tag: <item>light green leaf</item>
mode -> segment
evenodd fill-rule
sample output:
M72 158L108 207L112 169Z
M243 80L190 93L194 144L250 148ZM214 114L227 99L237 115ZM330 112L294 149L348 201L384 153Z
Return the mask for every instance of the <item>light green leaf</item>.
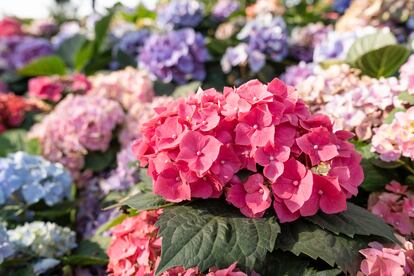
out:
M391 32L379 31L378 32L358 38L352 45L349 50L347 54L346 61L351 64L355 64L356 60L365 54L371 51L384 47L384 46L397 44L397 41L394 35Z
M177 98L186 97L192 94L194 94L201 85L201 82L199 81L192 81L194 82L186 83L188 84L178 86L173 92L171 96L174 98Z
M213 266L220 268L227 267L237 261L239 268L244 271L252 271L257 264L263 262L268 252L273 251L276 238L281 229L274 217L253 219L245 217L235 208L216 200L208 200L188 205L179 206L165 209L157 223L159 230L158 236L162 237L162 249L161 260L156 273L159 274L171 267L180 266L187 268L198 266L202 272Z
M168 207L173 205L173 203L165 201L163 198L158 195L152 193L152 192L149 192L145 193L140 193L129 196L123 199L118 203L110 206L104 209L106 210L121 206L126 205L136 210L137 211L154 210L156 209Z
M365 54L359 58L355 62L355 67L361 70L363 74L376 78L385 77L390 77L397 73L401 65L405 63L410 54L409 50L403 46L399 45L390 45L372 51Z
M394 108L387 116L384 120L384 123L389 124L391 124L394 119L396 113L401 112L407 111L403 108L397 107L398 108Z
M90 62L93 56L94 52L94 45L92 42L88 41L83 44L83 46L75 53L74 62L74 66L76 71L82 71L85 66Z
M401 100L408 103L408 104L413 105L414 105L414 95L407 92L403 92L405 93L402 93L397 97Z
M0 135L0 158L12 153L19 151L24 151L30 154L36 155L40 154L40 150L41 152L39 141L36 139L31 140L27 140L27 131L23 129L13 129L5 132Z
M53 55L41 57L33 61L22 68L18 70L18 73L23 76L29 76L27 77L38 76L62 75L66 74L66 66L63 60L59 56Z
M362 260L362 255L359 254L359 250L367 247L369 243L357 235L352 238L340 235L336 235L313 224L304 220L299 220L292 223L286 223L281 225L281 233L278 237L276 244L276 248L291 252L298 256L302 254L306 255L316 260L316 259L320 258L332 267L336 264L341 270L347 274L356 275Z
M101 234L107 231L113 227L120 224L124 219L128 217L126 214L120 214L120 215L113 219L100 226L96 231L95 236L99 237Z
M368 236L372 235L387 239L391 242L395 243L399 243L395 236L391 227L382 220L365 209L351 203L347 203L347 210L338 214L327 214L320 212L314 216L306 218L308 220L324 229L328 230L336 234L343 234L352 238L356 235L361 235Z
M109 14L103 17L98 21L96 22L95 27L95 38L94 42L95 48L95 52L99 52L102 48L104 40L106 37L112 18L113 14L111 11Z

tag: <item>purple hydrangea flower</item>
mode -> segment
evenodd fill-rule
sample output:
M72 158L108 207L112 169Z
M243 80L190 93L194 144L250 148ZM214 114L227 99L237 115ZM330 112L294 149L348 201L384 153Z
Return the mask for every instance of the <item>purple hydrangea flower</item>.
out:
M151 36L144 45L139 56L139 66L150 73L155 77L165 82L174 81L178 83L184 83L189 80L193 79L198 80L204 80L206 73L205 74L204 62L208 60L209 55L204 43L204 39L202 35L189 28L179 30L170 32L164 35L160 35L156 34Z
M283 79L287 85L295 86L303 81L308 77L314 74L314 70L315 66L313 63L308 63L308 64L303 61L302 60L299 64L287 67L286 71L281 77L282 81Z
M53 50L52 46L48 40L42 38L26 37L16 46L12 52L11 61L13 67L17 69L23 67L32 61L43 56L45 56L53 54Z
M219 0L214 6L212 10L212 15L214 19L218 21L222 21L226 19L234 12L240 8L240 4L239 1L231 0Z
M247 44L243 43L241 43L236 46L227 48L221 60L221 65L223 72L228 73L231 71L232 67L234 67L247 63L248 55L248 51L247 53L248 48Z
M159 11L157 19L158 24L162 27L176 28L189 27L194 27L198 25L202 21L203 17L204 9L204 5L198 1L194 0L173 0L165 6Z
M283 18L270 15L272 14L266 14L257 17L253 20L247 23L238 35L237 38L244 41L248 44L248 53L249 57L248 60L250 68L254 72L258 72L265 64L267 58L274 61L280 61L284 59L288 53L287 40L287 34L286 25Z
M121 38L118 43L114 48L114 55L116 56L117 52L120 50L126 53L132 57L138 57L140 50L143 46L145 42L149 37L150 33L148 29L143 29L139 30L125 33Z

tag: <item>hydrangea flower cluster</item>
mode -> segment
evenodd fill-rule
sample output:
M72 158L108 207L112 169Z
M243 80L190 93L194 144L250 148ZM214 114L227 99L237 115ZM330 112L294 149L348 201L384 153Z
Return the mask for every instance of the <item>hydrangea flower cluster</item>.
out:
M197 80L204 80L206 73L205 74L204 62L208 61L209 55L205 45L203 36L192 29L188 28L169 32L163 35L159 34L155 34L150 37L142 48L139 58L139 67L149 72L155 77L165 82L169 82L174 81L180 84L192 79Z
M56 33L59 29L57 24L54 19L50 18L47 18L43 19L36 19L31 22L27 29L28 33L35 36L49 37Z
M26 112L30 110L30 106L24 98L10 93L0 93L0 134L10 128L17 127L24 121L25 116Z
M91 78L92 86L91 94L113 100L119 102L126 110L130 109L133 104L137 102L145 103L147 102L151 102L154 96L153 84L148 75L143 72L131 67L128 67L122 70L112 72L108 74L97 74Z
M32 97L44 100L48 100L53 102L57 102L63 98L64 94L74 93L79 94L86 94L91 88L91 83L85 75L79 74L74 74L67 76L45 76L37 77L30 79L28 84L29 88L28 94Z
M219 21L223 21L227 19L232 13L236 11L240 8L240 4L239 1L233 0L219 0L214 6L212 9L212 15L215 20Z
M401 105L398 95L407 88L396 77L376 79L365 76L361 76L360 72L346 64L340 64L338 65L333 65L326 69L314 66L314 73L298 83L296 87L300 95L309 105L313 111L321 112L330 116L335 122L335 129L355 130L357 136L361 139L369 139L372 135L372 128L379 125L390 110ZM289 68L288 73L290 77Z
M1 20L0 21L0 37L6 37L18 35L22 35L23 33L22 27L20 23L20 22L13 18L7 17L6 17Z
M414 161L414 107L411 107L404 112L397 112L391 124L383 124L377 129L375 129L375 133L372 139L372 151L377 152L382 160L388 162L398 160L402 156L407 157Z
M405 84L408 88L408 90L410 94L414 94L414 55L411 55L407 61L406 63L401 66L399 71L400 75L400 80L405 83Z
M140 133L137 129L140 129L143 124L147 121L155 117L156 113L155 111L158 107L163 106L173 101L173 98L164 96L159 97L155 97L152 102L148 103L136 102L129 108L124 121L122 128L119 135L119 140L123 148L130 146L133 141L139 137Z
M397 245L392 248L385 247L377 242L373 242L369 243L370 248L360 250L360 253L366 258L361 263L359 274L368 276L373 275L390 275L395 276L414 275L414 244L407 240L402 248Z
M0 69L7 70L13 70L18 69L26 65L32 61L40 57L49 55L53 54L53 49L51 45L48 40L42 38L38 38L26 36L10 36L8 37L0 37Z
M302 61L295 65L294 65L287 67L285 72L281 77L284 82L288 85L296 87L297 86L307 78L310 76L314 75L315 69L314 67L317 66L312 63L307 63L303 61Z
M248 45L248 60L250 68L254 72L258 72L265 64L267 58L273 61L281 61L288 54L287 33L286 25L282 17L274 16L270 14L264 14L266 15L261 15L248 22L243 28L237 36L238 39L245 41Z
M121 224L113 228L112 233L112 240L107 252L109 257L108 272L110 276L115 276L150 275L154 275L160 260L161 250L161 238L157 237L158 229L155 224L162 210L155 211L144 211L139 213L139 215L125 219ZM194 276L248 276L236 268L236 263L234 263L225 269L211 268L207 274L201 273L197 267L186 269L183 267L174 267L160 274L162 276L175 276L179 275ZM253 272L252 276L259 274Z
M160 26L166 28L176 28L191 27L195 27L202 21L204 12L204 5L200 1L194 0L172 0L158 11L157 21Z
M281 222L294 220L301 216L312 216L319 210L330 214L340 212L346 209L346 198L357 194L357 189L363 178L363 173L359 164L361 157L347 140L353 135L346 131L333 131L331 122L328 117L321 115L312 116L304 103L299 99L296 91L279 80L275 79L266 85L254 79L237 88L224 88L224 95L213 89L201 90L186 99L181 99L157 110L158 115L144 125L141 132L143 137L134 143L133 150L142 167L148 165L148 175L154 179L153 191L169 201L178 202L195 198L218 198L225 192L227 201L239 208L244 215L251 217L261 217L272 203Z
M289 38L290 49L290 53L295 57L300 60L307 62L312 61L315 46L319 44L326 39L327 35L331 31L332 27L330 26L324 26L321 22L309 24L303 27L297 27L293 28L291 34Z
M379 193L372 193L369 198L368 205L368 209L374 214L382 218L386 222L391 225L402 235L407 236L414 234L414 194L408 191L408 187L402 185L395 181L393 181L384 188L388 191L387 192Z
M134 58L137 58L145 42L149 37L151 32L147 29L141 29L139 30L126 32L120 39L116 46L113 49L113 56L117 56L119 51L121 51L129 55Z
M62 202L66 198L70 198L72 180L68 171L60 163L52 163L39 156L33 156L23 152L10 154L4 158L0 158L0 205L14 201L11 197L12 195L28 205L36 203L42 200L49 206Z
M42 153L48 160L61 163L72 172L72 176L76 179L80 177L80 172L84 166L84 157L91 151L106 151L109 147L113 131L124 119L124 114L122 108L117 102L105 98L92 95L69 95L60 102L53 111L42 120L42 122L34 126L29 133L30 137L39 139L41 145Z
M35 221L30 223L25 223L24 225L16 227L15 229L8 230L8 235L10 240L15 247L17 252L23 254L31 254L38 257L53 258L60 257L68 253L77 246L76 241L75 233L66 227L62 227L54 223L39 221Z
M4 260L11 257L15 254L15 250L14 245L10 242L6 227L1 223L0 224L0 264L3 263Z

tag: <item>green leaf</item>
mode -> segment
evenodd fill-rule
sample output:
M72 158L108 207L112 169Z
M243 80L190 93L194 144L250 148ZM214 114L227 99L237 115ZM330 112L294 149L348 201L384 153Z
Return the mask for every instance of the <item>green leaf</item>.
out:
M394 108L387 116L384 120L384 123L389 124L391 124L394 119L396 113L400 112L404 112L405 110L404 108L396 107L398 108Z
M371 51L384 47L384 46L397 44L397 41L394 35L390 32L378 31L376 33L364 36L357 39L355 41L350 48L347 54L346 61L351 64L355 64L356 60L365 54Z
M39 141L37 139L27 140L27 131L23 129L13 129L5 132L0 135L0 158L12 153L19 151L24 151L30 154L37 155L41 152Z
M414 95L407 92L403 92L405 93L402 93L397 97L401 100L408 103L408 104L413 105L414 105Z
M43 219L48 218L46 219L51 219L59 217L64 216L70 213L71 211L76 209L76 203L72 201L67 201L54 205L52 208L48 206L45 210L35 210L34 213L35 218L39 219Z
M256 265L264 261L267 253L273 251L275 241L280 229L275 217L251 219L244 216L235 208L216 200L211 200L193 203L192 205L172 207L164 210L157 223L159 230L158 236L162 237L162 249L161 260L156 273L159 274L169 268L176 266L183 266L187 268L198 266L202 272L209 268L215 266L219 268L227 267L237 261L239 268L244 271L252 271Z
M374 215L365 209L351 203L347 203L347 210L338 214L327 214L320 212L314 216L306 218L308 220L324 229L328 230L336 234L343 234L352 238L356 235L362 235L366 236L373 235L387 239L391 242L395 243L399 243L394 234L390 226L377 216Z
M289 252L284 252L281 250L274 250L273 252L267 255L262 267L255 269L260 275L268 275L287 276L291 276L304 275L306 269L309 264L309 258L295 256L295 255Z
M178 86L173 92L171 96L174 98L177 98L186 97L192 94L194 94L201 85L201 82L199 81L192 81L194 82L186 83L188 84Z
M330 269L328 270L318 271L313 268L308 268L303 275L304 276L336 276L342 273L341 272L339 269Z
M22 68L18 70L18 73L23 76L29 76L27 77L38 76L62 75L66 74L66 67L64 62L59 56L53 55L41 57L33 61Z
M382 159L377 158L373 158L371 161L374 166L385 169L394 169L402 166L404 164L402 163L397 161L391 162L387 162L380 160Z
M104 40L106 36L112 19L113 14L111 11L109 14L103 17L98 21L96 22L95 27L95 37L94 42L95 52L99 52L102 48Z
M107 231L113 227L120 224L124 219L128 217L126 214L122 214L113 219L100 226L96 231L95 236L99 236L103 233Z
M92 42L88 41L83 44L83 46L75 53L74 62L74 67L76 71L82 71L85 66L90 62L94 53L94 45Z
M367 53L357 59L355 63L355 67L360 69L363 74L376 78L385 77L390 77L397 73L401 65L405 63L410 54L409 50L403 46L399 45L389 45Z
M93 152L89 152L86 156L85 160L85 164L84 168L92 170L94 172L100 172L111 166L115 161L116 159L116 148L114 147L110 147L107 151L103 152L99 152L97 151Z
M126 205L136 210L136 211L155 210L155 209L164 208L173 205L173 203L165 201L162 197L151 192L146 192L148 193L140 193L129 196L123 199L118 203L110 206L104 209L105 210L106 210L121 206Z
M25 147L26 152L33 155L41 155L41 148L39 139L35 138L27 141Z
M299 220L292 223L281 224L282 231L276 242L276 248L291 252L298 256L302 254L306 255L316 260L316 259L320 258L332 267L336 264L344 272L348 274L355 275L359 269L360 263L362 260L362 255L359 254L359 250L367 247L368 242L358 236L351 238L340 235L336 235L315 225L304 220Z
M83 266L96 265L104 265L108 262L108 258L106 254L106 249L110 241L110 237L100 237L99 240L82 240L79 245L77 249L74 251L72 255L63 258L63 263L69 265Z
M58 55L62 57L66 64L72 68L75 66L75 59L76 55L80 50L87 40L85 36L81 34L75 34L75 35L67 39L62 43L60 45L57 51Z

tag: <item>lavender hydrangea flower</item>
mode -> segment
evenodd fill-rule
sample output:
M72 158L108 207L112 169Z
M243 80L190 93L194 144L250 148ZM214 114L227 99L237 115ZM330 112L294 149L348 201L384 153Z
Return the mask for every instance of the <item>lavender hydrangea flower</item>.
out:
M203 4L196 0L173 0L165 6L159 11L157 19L158 24L162 27L167 28L177 28L188 27L195 27L201 22L203 18L204 8Z
M23 152L19 152L11 154L4 158L0 158L0 205L14 200L9 199L12 195L18 198L28 205L33 204L43 200L48 206L52 206L60 202L65 198L70 198L72 180L68 171L60 163L52 163L39 156L33 156Z
M295 86L304 81L307 77L311 76L314 72L315 65L312 63L307 64L303 61L302 60L299 64L287 67L286 72L281 76L282 80L284 80L287 85Z
M11 60L13 67L18 69L23 67L32 61L40 57L49 55L53 54L53 50L52 46L48 40L40 38L27 37L25 40L18 44L12 53Z
M15 250L14 245L10 242L9 237L7 233L7 231L4 225L0 223L0 264L6 259L14 255L15 254Z
M148 29L143 29L139 30L125 33L120 39L118 44L114 47L113 52L113 57L114 55L115 57L120 50L134 58L138 57L139 53L145 42L149 37L150 33Z
M204 62L208 59L209 55L204 43L204 39L202 35L189 28L179 30L170 32L164 35L160 35L156 34L151 36L144 45L139 56L139 67L151 73L154 78L158 78L165 82L174 81L178 83L184 83L189 80L193 79L198 80L203 80L205 76Z
M248 45L244 43L240 43L240 44L234 47L231 47L227 48L221 60L221 65L223 72L228 73L231 71L232 67L234 67L247 63L248 55Z
M240 4L239 1L231 0L219 0L214 6L212 10L212 15L214 19L218 21L222 21L226 19L234 12L240 8Z
M81 32L81 28L78 22L74 21L69 21L62 24L58 33L52 38L52 42L55 48L58 48L61 43L65 40L72 37L77 34Z
M244 41L248 44L248 60L250 68L254 72L258 72L265 64L267 58L274 61L281 61L288 54L286 25L283 18L271 15L272 14L266 14L257 17L253 20L247 23L238 35L237 38Z

